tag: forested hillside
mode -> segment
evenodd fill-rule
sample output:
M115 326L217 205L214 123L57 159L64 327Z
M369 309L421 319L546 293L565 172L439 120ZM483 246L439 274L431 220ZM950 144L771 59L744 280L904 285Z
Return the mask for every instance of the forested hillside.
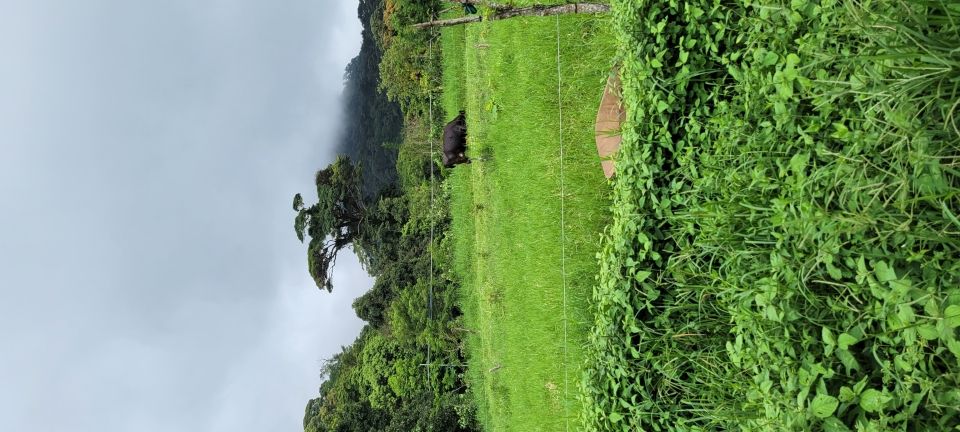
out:
M432 1L419 3L388 0L389 15L385 17L384 4L376 0L360 0L359 16L364 25L362 52L347 66L344 99L347 122L337 161L315 174L316 193L294 196L296 236L307 244L308 269L319 289L333 291L336 283L329 278L338 253L349 247L376 281L373 288L352 303L357 316L368 323L354 342L324 364L319 395L307 403L304 419L304 431L477 431L474 403L464 379L463 335L471 331L462 324L460 307L456 303L458 282L453 278L450 245L446 234L450 226L449 192L440 188L441 168L430 159L429 142L440 126L429 122L425 106L398 89L414 89L440 79L428 71L438 71L439 54L408 56L409 46L427 47L423 36L395 31L399 22L426 18L439 4ZM386 67L386 79L380 80L383 58L417 58L399 68ZM436 168L436 182L430 182L431 164ZM416 44L407 40L417 36Z
M396 182L396 158L403 122L403 116L398 104L390 101L379 89L379 64L383 55L373 36L371 18L378 19L382 16L382 3L378 0L360 0L358 15L363 26L361 51L347 66L344 75L343 111L344 115L344 127L336 153L346 155L361 165L364 172L363 188L366 198L373 198L383 189Z

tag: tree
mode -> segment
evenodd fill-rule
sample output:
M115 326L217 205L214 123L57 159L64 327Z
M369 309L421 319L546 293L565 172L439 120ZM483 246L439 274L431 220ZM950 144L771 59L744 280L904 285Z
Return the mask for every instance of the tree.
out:
M497 4L490 5L495 12L485 19L482 15L474 15L457 18L436 20L414 24L413 27L418 29L434 27L452 26L485 20L498 20L507 19L519 16L546 16L564 14L591 14L608 12L610 9L609 5L594 3L573 3L561 5L550 6L542 5L535 5L527 7L508 7ZM455 1L459 3L467 3L460 1Z
M297 212L295 219L295 230L298 239L303 242L306 234L311 238L308 248L308 269L318 287L332 292L331 271L339 251L359 238L367 212L361 188L362 181L360 168L352 163L349 158L339 155L335 162L326 168L316 173L315 182L317 188L318 202L310 207L304 207L303 199L299 193L293 197L293 210Z
M396 164L397 160L397 147L387 147L385 143L397 143L402 139L403 117L399 104L390 101L384 93L377 90L380 80L379 66L382 54L375 37L373 21L383 21L383 6L381 0L360 0L358 7L358 16L362 25L360 51L347 66L344 73L344 84L341 107L343 112L336 153L348 155L355 164L362 164L364 173L362 187L365 199L373 199L397 180Z

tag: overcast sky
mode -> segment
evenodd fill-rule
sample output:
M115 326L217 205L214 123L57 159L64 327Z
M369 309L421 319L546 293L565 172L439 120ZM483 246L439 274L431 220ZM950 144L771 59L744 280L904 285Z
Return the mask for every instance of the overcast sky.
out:
M351 255L338 260L333 294L318 291L307 275L305 246L296 241L290 204L294 192L312 196L312 173L331 161L344 66L359 50L361 31L354 0L256 0L0 0L0 335L0 430L14 432L69 430L97 432L300 431L304 404L317 393L321 361L355 338L361 325L349 303L372 284Z

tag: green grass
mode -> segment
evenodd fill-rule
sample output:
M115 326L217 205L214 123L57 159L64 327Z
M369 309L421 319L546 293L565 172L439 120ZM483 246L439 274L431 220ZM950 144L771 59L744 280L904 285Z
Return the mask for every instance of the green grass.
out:
M466 105L465 94L465 80L466 75L464 70L466 38L466 26L455 26L443 29L440 35L442 74L442 110L433 114L453 118ZM443 18L453 17L453 13L448 12Z
M630 0L615 3L614 11L628 117L614 188L613 220L604 237L599 282L593 295L595 319L587 355L589 366L583 385L586 430L618 431L659 430L829 431L950 430L960 429L960 225L960 139L957 118L960 83L960 8L956 2L900 1L851 2L811 1L733 3L693 0L666 3Z
M597 157L591 128L613 54L613 41L607 18L568 16L560 18L562 97L557 98L556 18L520 18L466 27L462 65L457 63L457 30L444 29L444 108L449 120L461 109L466 109L472 164L455 167L445 187L451 188L456 270L463 282L463 306L468 325L474 332L469 337L469 380L478 405L480 419L487 431L540 431L579 430L576 385L582 372L583 347L586 342L590 288L594 282L598 234L606 222L609 191ZM561 228L560 128L559 107L563 111L564 171L564 224ZM565 250L566 308L560 263Z

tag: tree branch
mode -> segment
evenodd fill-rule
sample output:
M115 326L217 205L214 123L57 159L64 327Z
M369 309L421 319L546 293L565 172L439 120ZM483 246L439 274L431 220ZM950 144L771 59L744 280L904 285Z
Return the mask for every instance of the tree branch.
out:
M591 3L575 3L553 6L537 5L519 8L511 8L498 10L487 19L490 20L498 20L507 19L519 16L547 16L565 14L593 14L609 12L610 6L605 4ZM482 21L482 15L476 15L450 19L444 19L414 24L413 27L420 29L434 27L441 27L450 26Z
M479 6L482 6L498 11L510 9L512 6L505 4L498 3L486 1L482 1L474 0L475 1L467 0L447 0L452 3L463 4L471 4Z

